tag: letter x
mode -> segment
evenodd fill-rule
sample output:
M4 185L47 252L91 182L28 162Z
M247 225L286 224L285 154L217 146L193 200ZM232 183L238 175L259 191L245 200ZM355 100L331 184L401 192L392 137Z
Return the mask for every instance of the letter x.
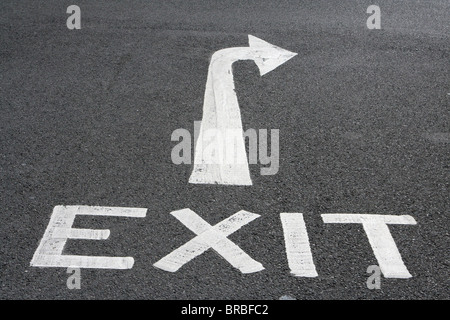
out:
M242 210L214 226L212 226L190 209L182 209L182 210L171 212L171 214L197 235L196 237L172 252L154 264L154 266L163 270L171 272L177 272L182 266L211 248L228 261L232 265L243 273L251 273L260 271L264 269L261 263L254 260L235 244L230 240L227 237L247 224L261 216Z

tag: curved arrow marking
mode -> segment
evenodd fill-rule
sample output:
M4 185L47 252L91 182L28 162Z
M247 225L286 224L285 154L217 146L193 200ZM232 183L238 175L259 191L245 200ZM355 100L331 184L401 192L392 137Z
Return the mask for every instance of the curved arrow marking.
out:
M209 67L203 106L203 117L195 150L193 171L188 183L202 184L247 185L252 185L245 148L240 110L234 84L232 69L233 63L240 60L253 60L257 65L262 76L275 69L298 54L278 47L253 36L249 35L249 47L238 47L219 50L213 54Z

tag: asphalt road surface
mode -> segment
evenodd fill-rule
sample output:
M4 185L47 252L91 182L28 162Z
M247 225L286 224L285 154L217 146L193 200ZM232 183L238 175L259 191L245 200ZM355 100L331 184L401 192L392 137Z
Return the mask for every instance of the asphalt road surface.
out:
M381 10L381 30L367 29L369 0L315 1L167 1L122 0L118 1L20 1L2 0L0 4L0 299L276 299L285 296L297 299L449 299L449 219L450 3L446 0L376 1ZM172 131L183 127L193 133L195 121L202 120L202 108L210 58L214 52L224 48L247 47L249 34L299 55L262 77L255 62L248 60L234 63L233 73L244 129L280 129L280 163L277 175L260 175L261 164L249 165L253 186L188 184L193 165L171 163ZM63 253L75 255L134 257L134 266L129 270L81 269L81 290L67 289L68 269L29 266L49 223L53 208L60 205L148 208L146 218L101 217L77 216L73 227L111 230L109 240L68 240ZM164 271L152 265L196 235L169 213L188 207L213 226L242 209L262 216L227 237L265 268L260 272L243 274L211 248L174 272ZM412 279L381 278L380 289L367 289L368 267L378 263L361 224L324 224L321 213L351 213L413 216L417 225L389 225L389 229ZM296 277L290 274L280 212L297 212L303 214L318 277ZM81 8L81 30L67 29L67 6L74 4Z

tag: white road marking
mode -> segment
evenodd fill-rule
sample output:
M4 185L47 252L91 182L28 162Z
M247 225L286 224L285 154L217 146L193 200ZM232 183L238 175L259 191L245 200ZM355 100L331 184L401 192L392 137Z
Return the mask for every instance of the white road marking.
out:
M66 255L62 255L64 247L68 239L103 240L108 238L110 234L110 230L80 229L72 228L73 223L76 215L107 216L126 217L145 217L148 209L136 208L102 207L80 206L56 206L53 211L50 221L30 264L35 267L63 267L113 269L131 269L135 260L131 257L114 257Z
M411 278L412 276L409 272L404 264L394 240L388 228L387 224L416 225L415 219L408 215L397 216L389 215L355 214L321 214L324 223L357 223L362 224L384 277L389 278Z
M177 272L182 266L211 248L228 261L232 265L243 273L251 273L260 271L264 269L261 263L254 260L235 244L230 240L226 238L243 226L261 216L243 210L213 226L205 221L190 209L181 209L170 213L197 235L196 237L172 252L154 264L154 266L163 270L171 272Z
M110 232L109 230L82 229L64 228L55 227L52 236L54 239L57 238L81 239L88 240L105 240L109 238Z
M222 137L226 137L226 130L243 133L241 116L233 79L232 66L234 62L241 60L254 60L258 67L262 76L286 62L297 54L270 44L249 34L249 47L239 47L220 50L213 54L209 67L204 98L203 115L200 131L195 150L194 164L193 171L188 182L196 184L252 185L249 171L244 139L242 134L236 139L226 139L224 146L226 152L215 147L214 154L228 154L232 149L234 154L234 161L231 165L228 161L223 161L218 164L208 164L203 146L208 140L204 138L208 132L220 131Z
M291 270L291 274L300 277L316 277L318 276L313 259L305 223L303 217L303 213L281 213L281 218L285 241L288 264Z

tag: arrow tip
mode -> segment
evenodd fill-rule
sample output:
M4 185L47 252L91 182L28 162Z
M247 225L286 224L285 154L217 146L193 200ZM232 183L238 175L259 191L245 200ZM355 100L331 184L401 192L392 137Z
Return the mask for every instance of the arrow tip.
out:
M260 71L261 76L265 75L278 67L297 55L297 53L292 52L271 44L263 40L249 34L249 46L257 51L259 51L255 61Z

